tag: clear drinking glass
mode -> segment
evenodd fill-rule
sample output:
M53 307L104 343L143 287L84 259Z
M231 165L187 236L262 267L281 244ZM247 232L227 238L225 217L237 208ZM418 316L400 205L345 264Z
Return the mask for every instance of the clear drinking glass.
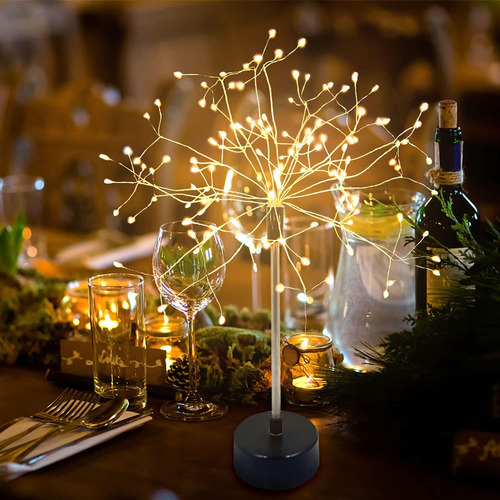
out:
M425 199L423 195L415 191L401 188L378 188L366 192L353 189L338 190L334 187L333 191L339 218L349 230L343 230L343 242L330 305L326 330L344 356L344 364L354 369L367 370L371 368L367 360L355 351L367 346L376 347L387 333L405 329L404 317L415 312L414 264L411 258L411 247L405 245L405 237L412 234L412 227L404 221L400 223L392 198L404 212L410 215L415 214Z
M134 409L143 408L147 402L146 380L146 343L145 320L144 279L139 275L114 273L96 276L89 279L89 299L92 342L94 385L95 392L103 397L111 399L124 397L129 399L130 407Z
M45 184L43 178L34 176L24 175L12 175L6 177L0 178L0 223L12 225L16 217L21 214L25 216L26 220L26 226L23 232L23 246L18 265L22 267L29 267L34 258L42 258L46 257L46 240L41 228L43 219L43 192Z
M228 408L225 404L205 401L197 391L195 336L194 338L194 319L196 314L210 303L222 286L225 275L225 262L223 245L216 227L211 224L200 221L188 224L178 221L164 224L160 227L153 254L153 270L156 284L161 294L170 305L185 314L188 326L189 391L184 402L167 402L161 407L161 412L166 418L187 422L195 422L216 419L226 414Z

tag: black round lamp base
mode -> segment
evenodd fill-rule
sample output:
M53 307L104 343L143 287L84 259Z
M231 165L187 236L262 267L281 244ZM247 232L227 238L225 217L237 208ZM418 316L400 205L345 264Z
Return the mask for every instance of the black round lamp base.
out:
M234 466L236 474L246 483L252 486L269 490L286 490L294 488L306 482L314 476L319 466L319 455L318 432L315 426L306 418L298 414L287 412L281 412L282 426L282 434L276 435L271 434L269 429L271 416L271 412L264 412L252 416L244 420L237 428L234 434Z

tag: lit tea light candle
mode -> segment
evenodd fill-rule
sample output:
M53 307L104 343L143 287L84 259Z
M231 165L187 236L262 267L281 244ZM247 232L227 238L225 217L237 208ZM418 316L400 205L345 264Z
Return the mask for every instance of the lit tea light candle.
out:
M168 337L174 335L179 335L183 338L187 333L186 322L184 318L171 316L164 314L162 314L148 319L146 323L146 329L149 336L155 337L159 340L165 337ZM161 346L152 345L153 348L162 348L166 344L162 343Z
M168 371L173 363L175 362L171 358L172 347L171 345L161 346L161 350L164 350L166 353L166 358L165 363L166 367L166 371Z
M316 403L317 398L320 394L322 389L326 386L326 381L320 378L308 376L303 376L293 379L292 383L295 403L305 405L312 405Z
M320 389L326 386L326 382L325 380L307 376L302 376L292 380L292 385L299 389L311 390L315 390Z
M104 314L104 319L101 319L98 323L100 328L103 329L112 330L117 328L119 324L120 323L116 320L111 319L111 318L107 310L106 310Z

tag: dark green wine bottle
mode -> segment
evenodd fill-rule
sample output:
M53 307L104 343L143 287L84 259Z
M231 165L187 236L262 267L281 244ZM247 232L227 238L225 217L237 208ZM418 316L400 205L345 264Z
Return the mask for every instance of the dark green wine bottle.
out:
M420 243L419 248L425 251L426 256L417 258L415 275L416 285L416 311L426 311L428 306L441 307L449 301L450 293L450 287L461 278L460 270L453 266L446 266L434 273L429 269L431 257L437 258L443 255L443 249L437 247L435 239L458 257L462 248L455 231L451 228L453 221L444 213L441 201L437 196L432 195L417 213L416 222L424 232L428 230L428 236ZM435 165L433 179L436 191L447 201L451 200L454 216L461 222L466 215L471 232L477 236L479 229L479 212L463 191L463 172L462 168L463 150L462 132L457 125L457 102L448 100L438 102L438 127L435 134Z

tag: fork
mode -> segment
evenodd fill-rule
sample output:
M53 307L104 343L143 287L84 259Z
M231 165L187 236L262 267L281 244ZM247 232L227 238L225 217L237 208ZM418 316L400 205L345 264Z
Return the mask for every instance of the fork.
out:
M23 458L47 437L55 432L81 420L86 414L96 406L98 396L93 394L86 394L83 400L73 400L67 410L56 419L50 422L45 422L39 425L47 424L56 426L56 430L49 430L46 434L34 439L9 448L0 452L0 461L7 462L11 462L19 460Z
M0 442L0 451L13 442L25 436L46 423L51 423L60 419L63 423L67 418L71 418L72 412L80 401L84 401L97 402L98 396L67 388L51 403L43 410L28 417L19 417L8 422L0 427L0 432L19 422L28 418L39 421L23 431L16 434Z

